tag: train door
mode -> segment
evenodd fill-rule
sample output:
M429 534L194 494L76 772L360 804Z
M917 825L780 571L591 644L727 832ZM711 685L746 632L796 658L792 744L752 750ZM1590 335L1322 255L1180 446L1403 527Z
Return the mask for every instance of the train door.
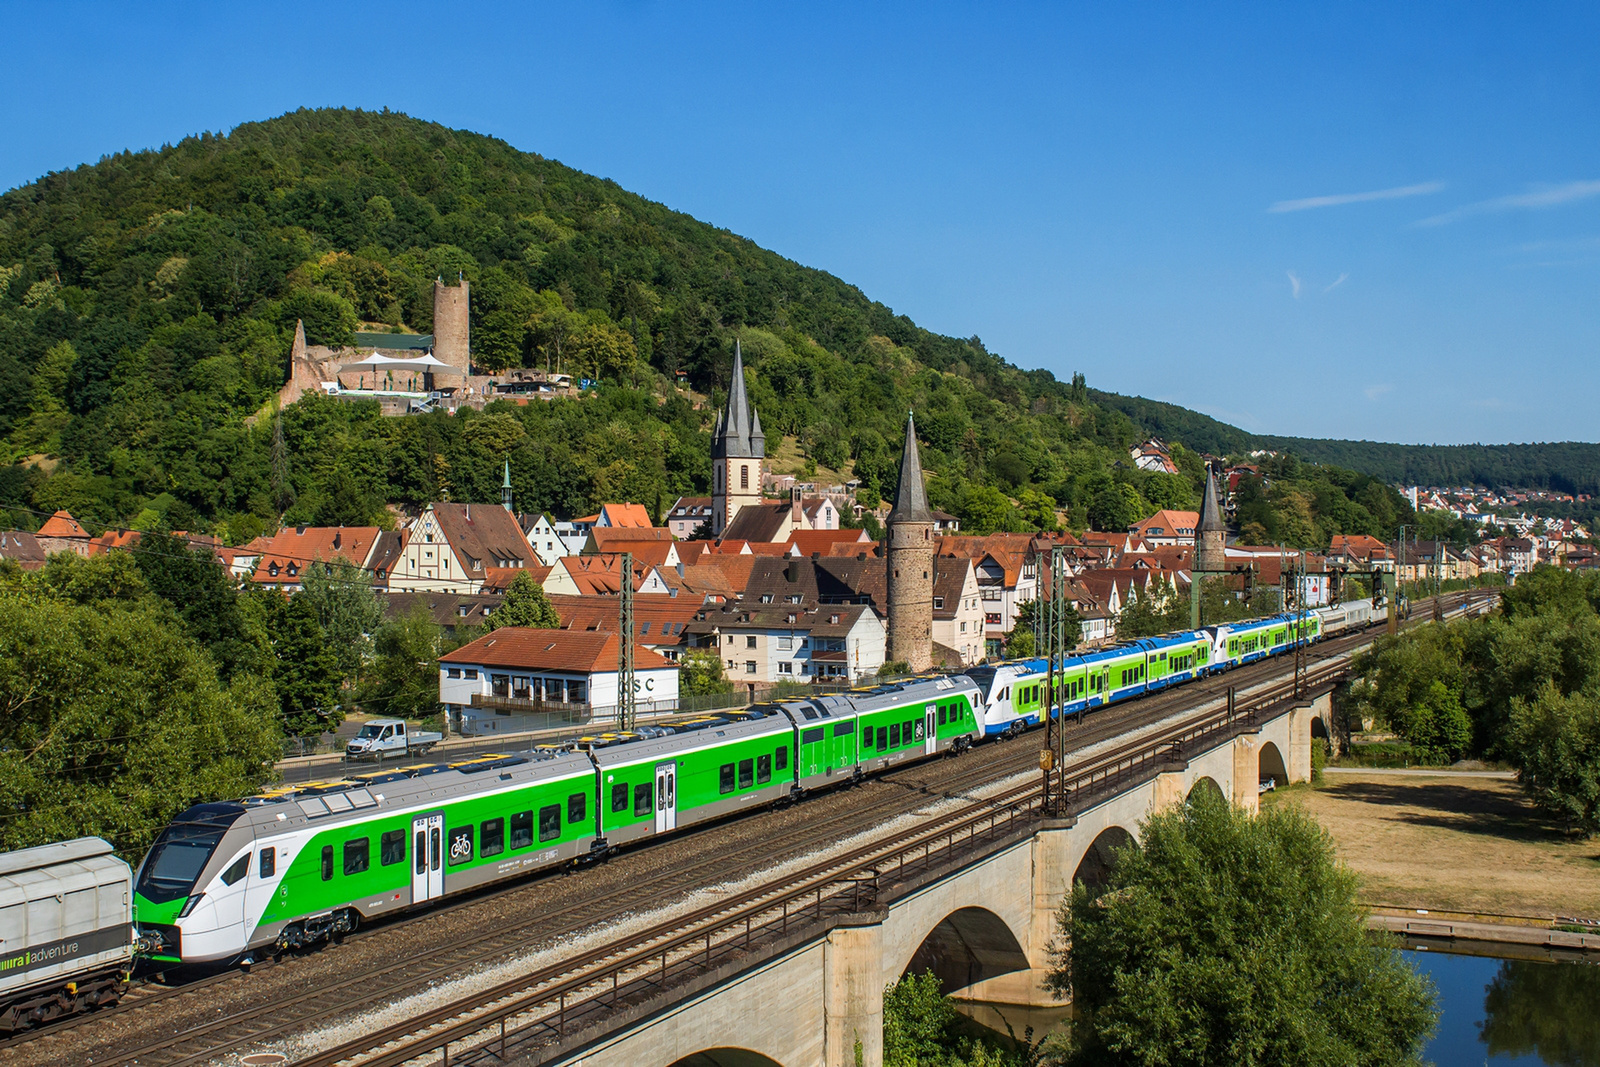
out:
M937 705L933 704L925 705L923 734L924 754L931 755L938 751L938 738L936 726L936 719Z
M206 900L214 907L218 931L242 930L245 922L245 900L248 889L250 869L254 854L253 848L240 855L225 868L206 895ZM230 934L225 940L242 941L242 932Z
M655 833L662 833L676 829L676 792L675 788L676 762L668 762L657 765L655 769Z
M245 896L246 937L252 933L256 922L270 903L277 886L281 866L286 866L290 855L287 848L280 853L272 841L258 844L258 851L251 862L247 877L248 886Z
M443 833L444 815L437 812L414 817L412 831L412 903L419 903L436 898L443 894Z

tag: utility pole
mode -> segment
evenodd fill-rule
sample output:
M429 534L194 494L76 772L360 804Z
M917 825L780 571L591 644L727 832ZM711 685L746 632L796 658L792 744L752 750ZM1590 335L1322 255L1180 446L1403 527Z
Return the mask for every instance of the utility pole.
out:
M1306 656L1305 635L1308 619L1306 590L1307 584L1305 551L1301 550L1298 555L1297 565L1295 573L1296 589L1296 635L1294 693L1297 699L1302 693L1306 668Z
M1055 669L1052 681L1052 701L1055 705L1058 724L1055 735L1057 745L1056 760L1059 782L1064 774L1065 753L1066 749L1063 693L1065 661L1069 648L1066 626L1066 593L1064 547L1056 544L1052 554L1052 598L1054 603L1053 616L1056 628L1055 641ZM1064 794L1057 797L1058 805L1064 808L1065 800Z
M619 729L632 730L636 724L634 641L634 594L632 582L632 553L624 552L621 557L621 573L619 583L619 646L617 716Z

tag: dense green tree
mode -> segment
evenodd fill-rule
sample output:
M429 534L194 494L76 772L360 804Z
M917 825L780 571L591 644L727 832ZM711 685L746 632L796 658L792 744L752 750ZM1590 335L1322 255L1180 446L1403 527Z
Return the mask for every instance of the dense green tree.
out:
M1141 828L1140 844L1120 851L1103 892L1080 881L1063 905L1059 920L1063 951L1048 981L1058 993L1073 995L1073 1063L1244 1067L1420 1064L1421 1048L1436 1019L1434 991L1389 946L1371 939L1356 901L1356 878L1337 863L1330 836L1297 806L1278 807L1256 817L1230 806L1219 794L1201 790L1184 805L1152 816Z
M278 701L278 722L285 737L314 737L337 726L343 715L337 701L342 678L338 658L319 622L315 606L303 596L286 597L277 590L257 590L247 595L243 604L256 629L264 635L272 656L270 676Z
M597 179L497 141L388 113L304 111L53 175L0 198L0 507L47 512L63 505L95 527L118 524L217 532L236 544L280 522L388 526L390 504L497 500L503 461L510 459L519 510L582 515L607 500L708 493L710 420L725 393L735 337L746 351L747 380L771 439L798 437L808 460L860 482L864 499L893 495L905 410L916 410L934 502L976 531L1053 529L1058 506L1102 528L1123 529L1158 506L1194 506L1196 454L1174 447L1180 476L1130 470L1126 451L1166 409L1013 367L977 339L934 335L840 281ZM600 381L582 396L476 412L382 419L376 404L309 395L270 420L256 419L280 389L297 321L312 344L346 344L363 322L430 332L435 278L470 280L474 359L494 374L538 366ZM1275 466L1252 532L1279 530L1298 540L1341 532L1387 532L1410 511L1382 481L1300 462ZM1211 421L1189 414L1164 435L1198 449L1241 451L1255 440L1238 432L1219 446ZM19 461L43 452L56 462L24 467Z
M940 980L931 973L905 975L885 989L883 997L883 1064L887 1067L1021 1067L1032 1062L1032 1047L1025 1053L1015 1053L1002 1049L995 1043L963 1032L960 1014L943 994Z
M191 636L211 653L224 679L240 671L259 673L263 667L259 646L249 636L239 606L237 588L209 548L189 545L187 541L157 528L143 534L131 553L147 588L170 606Z
M680 691L687 695L703 695L730 693L733 687L724 674L722 662L715 650L686 651L680 662Z
M302 588L294 598L308 603L314 610L319 627L326 637L343 679L353 679L372 645L373 635L382 618L382 607L373 591L371 575L343 559L330 563L307 564L300 576Z
M502 604L492 612L487 621L489 629L508 626L543 628L558 628L561 624L560 618L541 586L529 573L523 572L516 575L506 592Z
M1180 596L1169 588L1136 588L1133 599L1124 605L1115 623L1118 640L1126 640L1169 633L1186 628L1189 622L1190 606L1188 598Z
M1586 693L1563 694L1550 683L1531 698L1517 698L1513 704L1507 750L1523 784L1536 804L1572 830L1587 836L1600 831L1600 694Z
M95 582L102 594L88 595L87 570L97 569L103 579L117 570L91 561L59 567L44 584L14 574L0 583L0 812L0 851L90 834L104 836L135 861L162 825L188 804L248 794L267 781L279 750L271 688L255 678L241 674L225 687L210 656L154 600L127 599L125 581ZM82 599L61 598L50 586L69 570L75 573L66 586Z
M364 710L372 714L398 717L415 720L432 718L439 714L439 657L445 645L443 630L434 621L425 604L417 603L407 612L392 617L379 624L372 636L372 656L363 668L358 698Z

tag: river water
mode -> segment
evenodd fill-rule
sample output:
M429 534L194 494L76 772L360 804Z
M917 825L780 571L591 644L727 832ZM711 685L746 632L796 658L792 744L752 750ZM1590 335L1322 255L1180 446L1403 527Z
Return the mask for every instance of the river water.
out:
M1542 951L1529 951L1524 958L1464 954L1458 945L1445 952L1415 940L1403 954L1418 970L1428 975L1440 990L1441 1019L1425 1055L1439 1067L1463 1065L1561 1065L1565 1067L1600 1067L1600 966L1574 958L1556 959Z
M1600 960L1569 955L1560 958L1539 948L1522 951L1512 946L1483 946L1485 955L1455 943L1408 940L1403 957L1438 986L1442 1016L1424 1057L1439 1067L1559 1065L1563 1067L1600 1067ZM1031 1026L1036 1038L1066 1023L1067 1008L1022 1009L962 1001L957 1006L975 1021L1004 1037L1008 1026L1018 1038Z

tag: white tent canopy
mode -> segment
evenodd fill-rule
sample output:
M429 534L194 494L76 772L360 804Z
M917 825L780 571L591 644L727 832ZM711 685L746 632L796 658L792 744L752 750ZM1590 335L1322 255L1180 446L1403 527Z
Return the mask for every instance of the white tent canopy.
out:
M419 372L446 373L460 375L465 374L459 368L439 360L429 354L411 358L397 358L375 353L364 359L351 363L343 364L340 369L343 372L357 372L387 370L407 372Z

